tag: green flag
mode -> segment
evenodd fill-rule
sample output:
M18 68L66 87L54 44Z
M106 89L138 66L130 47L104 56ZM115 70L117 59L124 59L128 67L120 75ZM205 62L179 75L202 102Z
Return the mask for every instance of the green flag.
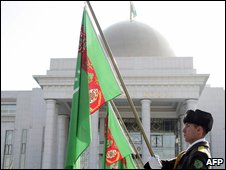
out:
M136 10L134 5L133 2L130 2L130 9L131 7L130 11L131 9L131 14L133 17L133 18L137 16Z
M105 137L103 155L103 159L102 168L105 169L137 169L136 165L135 164L131 155L133 152L129 143L120 124L119 123L111 106L109 102L108 105L108 109L106 118L105 123Z
M65 168L75 168L79 164L78 159L80 156L90 144L91 140L90 127L91 129L90 120L90 115L100 108L104 103L116 97L121 94L121 90L116 80L100 43L92 25L86 9L84 7L80 37L79 47L77 60L76 67L76 74L74 84L74 88L72 100L72 106L70 118L69 133L68 138L66 158L65 164Z

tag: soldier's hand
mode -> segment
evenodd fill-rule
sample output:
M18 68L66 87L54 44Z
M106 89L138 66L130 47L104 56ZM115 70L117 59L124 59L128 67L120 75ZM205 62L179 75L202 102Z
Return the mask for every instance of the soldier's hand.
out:
M161 169L162 167L162 165L158 155L154 155L156 156L152 156L148 159L150 160L148 161L151 168L154 169Z

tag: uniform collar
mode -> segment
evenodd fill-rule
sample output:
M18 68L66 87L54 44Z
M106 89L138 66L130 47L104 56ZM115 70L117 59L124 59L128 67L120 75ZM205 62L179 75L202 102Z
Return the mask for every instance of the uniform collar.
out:
M198 143L201 142L208 142L204 139L206 138L202 138L198 140L197 140L188 146L189 147L185 150L185 154L190 148L193 148L191 147Z

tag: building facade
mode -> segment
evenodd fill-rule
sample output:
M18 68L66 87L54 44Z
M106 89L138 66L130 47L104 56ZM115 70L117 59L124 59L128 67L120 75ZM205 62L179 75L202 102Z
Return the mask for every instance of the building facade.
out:
M176 156L180 150L184 149L188 146L184 141L182 132L183 120L186 110L199 108L211 112L214 118L214 123L213 128L206 138L210 143L213 158L225 158L225 92L223 88L208 87L206 84L210 74L197 74L193 66L193 58L189 57L175 56L173 51L167 42L159 33L143 23L126 21L111 26L104 31L105 35L116 61L125 84L137 110L145 132L148 139L155 153L159 155L161 159L168 159ZM70 115L76 60L77 59L61 58L51 59L50 68L45 75L33 75L34 79L37 81L41 88L36 88L31 91L1 91L1 168L24 168L31 169L36 168L51 169L55 168L62 169L64 166L67 138ZM81 162L81 168L96 169L101 169L104 135L104 119L106 115L106 109L103 105L96 113L92 114L92 142L86 152L82 155ZM141 155L144 162L147 161L150 154L145 143L138 127L132 111L124 93L114 100L115 104L121 115L136 148ZM219 167L212 168L225 168L225 163Z

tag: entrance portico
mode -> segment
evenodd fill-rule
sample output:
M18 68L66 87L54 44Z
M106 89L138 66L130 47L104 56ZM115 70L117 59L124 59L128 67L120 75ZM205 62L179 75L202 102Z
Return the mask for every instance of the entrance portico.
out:
M196 74L191 65L192 57L163 57L159 58L147 57L139 57L139 66L136 58L119 57L117 62L127 88L142 121L147 136L151 143L156 144L152 141L160 141L166 139L171 139L178 143L173 148L174 150L173 155L179 150L187 147L183 139L182 130L182 119L186 110L196 108L197 101L204 87L209 75L203 74ZM42 88L44 97L47 105L46 118L43 161L42 168L62 168L64 165L65 151L67 140L68 126L70 117L71 101L73 89L75 64L75 59L52 59L50 68L45 75L34 76L35 80L39 83ZM102 154L103 134L103 120L105 116L104 106L100 111L93 116L92 125L93 135L93 142L90 146L89 150L83 164L89 168L94 167L99 168L95 162L99 162ZM135 127L134 116L126 99L124 93L114 100L120 113L125 120L130 118ZM162 132L160 133L155 129L151 129L153 122L154 128L159 126L157 124L167 126L166 119L172 119L177 120L178 131L170 134ZM144 161L146 161L149 155L145 145L142 139L140 138L141 145L137 144ZM173 65L167 63L183 63L183 67L179 65ZM157 145L154 149L161 153L160 149L165 147L163 146L159 149ZM136 69L131 71L131 68L136 64ZM157 119L164 122L156 124ZM169 156L163 153L161 155ZM167 72L163 70L167 68ZM92 160L95 156L96 160ZM185 65L187 69L184 70Z

